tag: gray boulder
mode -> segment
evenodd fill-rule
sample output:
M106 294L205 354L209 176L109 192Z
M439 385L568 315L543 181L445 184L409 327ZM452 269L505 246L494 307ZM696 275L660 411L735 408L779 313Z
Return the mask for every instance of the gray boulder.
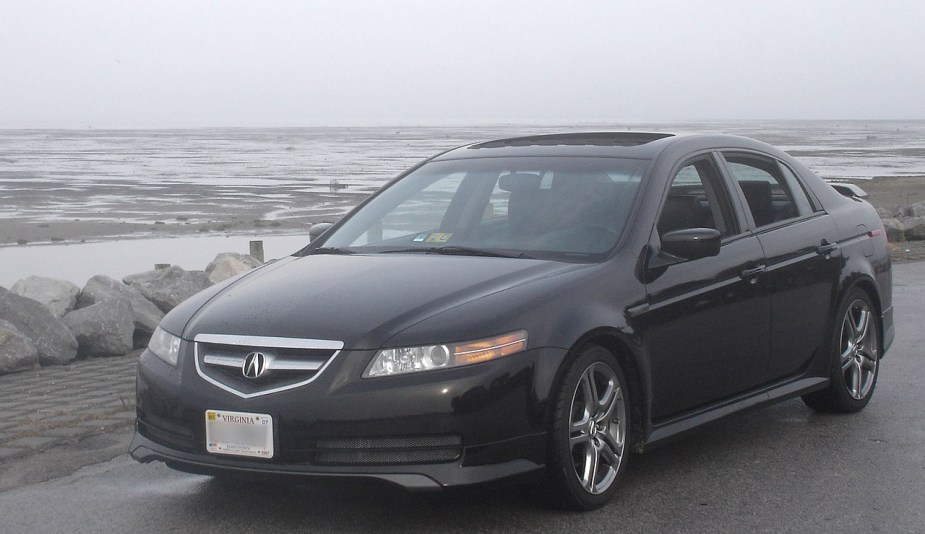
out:
M31 340L11 323L0 319L0 374L6 374L34 369L39 366L39 359L37 350Z
M147 341L142 338L149 337L165 315L154 303L149 300L137 289L104 275L98 275L91 278L80 292L77 305L78 309L111 299L120 297L128 299L131 305L135 330L136 348L140 348Z
M213 261L209 263L205 270L211 283L214 284L261 266L261 262L252 256L243 254L229 253L219 253Z
M36 276L30 276L17 282L10 288L11 292L24 297L32 299L46 306L55 317L61 318L68 312L74 309L80 289L74 284L68 281Z
M203 271L186 271L178 266L173 266L165 269L141 273L124 277L123 282L139 290L143 296L155 304L165 313L169 311L188 298L211 285L207 274Z
M925 202L918 202L913 204L908 208L907 212L909 216L916 217L925 217Z
M919 240L925 240L925 217L908 217L900 220L904 227L904 235L905 239L910 241Z
M56 318L45 306L34 300L17 295L0 287L0 318L12 323L19 331L32 341L38 353L39 361L42 366L64 364L68 363L76 358L77 352L77 340L61 319Z
M120 356L130 352L133 348L133 333L135 328L132 316L132 309L130 301L123 297L116 297L96 303L87 307L75 310L67 314L63 319L68 328L74 333L79 345L78 353L81 357Z
M905 241L905 227L899 219L893 218L884 218L882 220L887 236L889 242L893 243Z

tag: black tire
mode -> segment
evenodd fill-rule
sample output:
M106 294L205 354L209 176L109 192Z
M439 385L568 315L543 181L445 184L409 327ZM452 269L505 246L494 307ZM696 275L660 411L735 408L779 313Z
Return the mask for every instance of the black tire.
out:
M831 364L830 381L827 388L802 396L804 403L816 411L832 413L851 413L859 411L867 405L874 391L879 371L880 347L881 334L879 321L876 315L876 309L867 293L860 289L855 288L848 292L842 303L836 316L830 351Z
M630 413L630 397L623 371L613 354L602 346L590 345L579 352L566 371L556 396L549 434L546 499L553 506L575 510L590 510L598 508L610 501L626 468L629 452Z

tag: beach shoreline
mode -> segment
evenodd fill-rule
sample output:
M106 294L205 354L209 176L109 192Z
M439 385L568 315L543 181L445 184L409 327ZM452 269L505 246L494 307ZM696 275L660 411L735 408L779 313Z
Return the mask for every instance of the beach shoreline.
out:
M62 245L111 241L204 236L250 236L258 240L261 236L305 235L312 224L320 222L335 222L367 196L355 192L339 194L335 193L325 194L304 193L298 200L298 204L276 210L286 215L268 218L258 210L230 212L219 205L201 205L196 217L176 216L150 222L135 222L110 218L46 221L25 217L4 218L0 227L0 248L36 245ZM868 193L868 200L875 206L891 212L925 200L925 176L885 176L866 180L844 180L858 185ZM897 262L925 260L925 241L907 241L891 244L893 259ZM132 211L132 203L126 202L118 211L124 213ZM249 194L260 195L261 191L253 190Z
M0 248L9 246L66 244L119 240L198 236L283 235L306 233L312 224L319 222L335 222L372 192L351 191L326 193L302 192L296 197L282 201L278 199L238 204L198 202L191 206L185 205L183 211L173 211L166 205L159 215L152 216L150 206L142 207L143 217L136 216L136 201L130 197L112 198L107 210L91 216L77 212L70 214L64 209L52 218L28 215L0 217ZM266 194L266 189L237 186L238 195L259 200ZM172 195L184 196L184 188L174 186ZM157 199L142 199L148 204Z
M869 192L871 202L889 212L925 199L925 121L705 121L699 122L653 123L446 126L261 128L166 130L0 130L0 257L22 247L37 247L178 237L248 237L256 240L274 236L305 235L314 222L335 222L400 172L441 151L486 139L580 131L669 131L677 133L722 133L753 137L789 152L823 178L854 181ZM904 250L917 250L917 242L895 248L901 262L906 256ZM86 260L105 262L101 257Z

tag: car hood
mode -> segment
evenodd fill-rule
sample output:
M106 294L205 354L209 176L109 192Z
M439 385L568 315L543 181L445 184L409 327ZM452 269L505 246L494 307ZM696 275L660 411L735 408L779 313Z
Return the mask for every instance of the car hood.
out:
M396 333L434 315L503 290L588 266L542 260L410 254L379 255L312 255L281 260L240 278L218 291L192 314L183 333L183 338L192 339L199 333L289 337L342 341L348 349L376 349Z

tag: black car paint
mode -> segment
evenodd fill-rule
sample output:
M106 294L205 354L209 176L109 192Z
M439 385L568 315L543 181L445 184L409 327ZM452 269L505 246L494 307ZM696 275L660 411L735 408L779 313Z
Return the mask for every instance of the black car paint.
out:
M161 327L183 337L180 368L174 370L148 353L142 356L138 382L139 431L132 446L133 456L143 461L159 459L186 470L230 469L324 475L374 476L415 488L465 484L533 471L543 466L551 396L570 350L592 341L613 350L628 374L635 413L634 444L638 450L720 416L824 387L827 380L826 350L839 297L851 287L865 287L879 311L885 352L893 338L889 261L878 216L868 204L839 194L786 154L757 141L723 136L669 137L631 148L593 145L476 145L442 153L431 160L511 156L636 157L653 161L636 199L629 226L607 261L586 263L543 260L421 255L312 255L331 231L298 254L188 300L166 317ZM719 257L657 266L658 236L652 229L674 170L681 161L707 154L721 167L724 149L766 154L794 168L822 211L778 226L758 229L746 213L744 197L724 170L722 179L731 194L740 233L725 239ZM347 347L315 382L282 395L244 399L216 392L195 373L189 341L201 332L341 339ZM313 466L298 455L317 436L415 435L428 433L459 433L466 449L458 463L346 467ZM471 339L527 327L530 350L489 364L382 379L364 379L361 375L377 349ZM271 413L277 420L279 454L269 461L219 457L203 452L202 415L205 408ZM189 449L167 445L142 431L147 424L187 436ZM780 336L785 323L806 335ZM722 336L710 328L722 324ZM876 247L875 258L864 254Z
M275 265L242 279L215 296L185 327L185 337L190 338L200 332L304 338L306 329L310 329L312 338L343 341L351 350L372 350L387 346L397 346L389 340L399 333L428 318L484 297L557 274L586 267L586 265L502 258L399 254L371 255L310 255L299 258L287 258ZM469 340L476 330L466 321L452 325L459 328L454 338L419 339L416 344ZM474 336L485 336L485 329ZM280 322L280 317L293 318Z

